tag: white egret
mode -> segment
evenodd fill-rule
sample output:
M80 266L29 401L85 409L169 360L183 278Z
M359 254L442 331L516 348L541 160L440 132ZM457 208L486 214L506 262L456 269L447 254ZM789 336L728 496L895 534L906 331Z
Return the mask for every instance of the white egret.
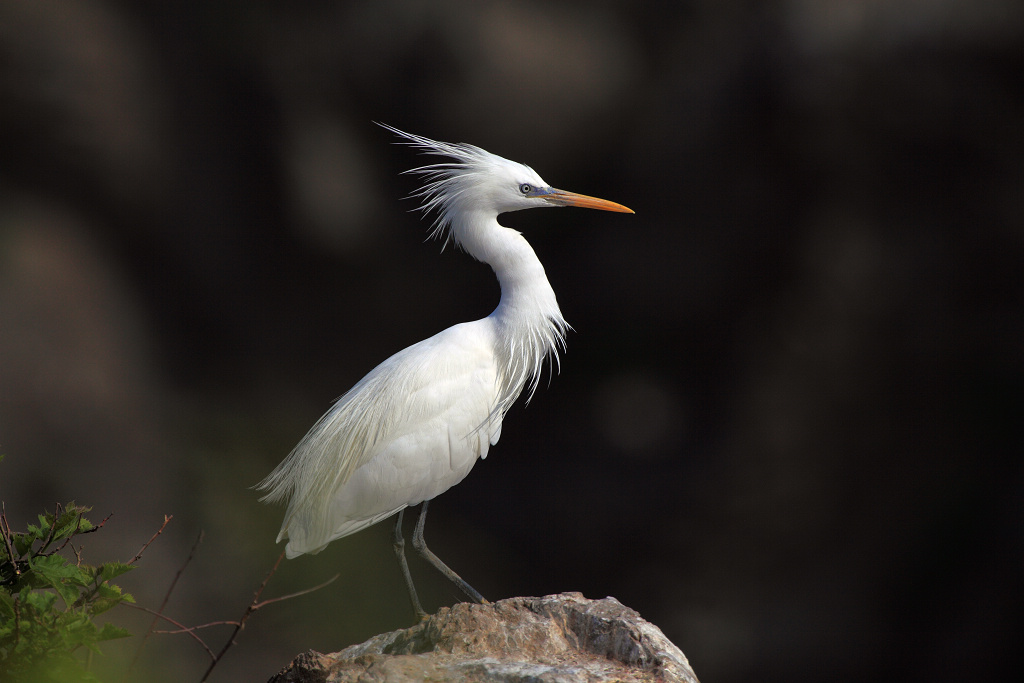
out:
M444 143L384 126L424 153L451 159L411 170L425 177L426 183L414 196L422 199L422 210L438 214L431 234L454 242L471 256L491 266L501 286L498 307L486 318L456 325L395 354L367 374L325 413L279 466L257 486L267 492L262 501L289 503L277 541L287 539L286 556L320 552L327 544L398 513L393 545L416 613L424 616L405 558L401 527L404 508L422 503L413 538L414 549L478 603L486 600L428 549L422 535L429 501L465 478L473 466L498 441L504 415L528 384L531 395L538 383L545 358L557 356L568 328L538 256L519 232L498 224L498 214L529 208L571 206L634 213L620 204L552 188L532 169L465 143Z

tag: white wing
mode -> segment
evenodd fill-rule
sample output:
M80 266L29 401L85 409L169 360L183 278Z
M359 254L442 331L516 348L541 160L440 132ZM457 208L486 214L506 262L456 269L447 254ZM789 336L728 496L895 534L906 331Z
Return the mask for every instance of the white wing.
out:
M288 456L259 486L269 490L263 501L290 501L278 540L288 538L287 556L317 552L332 540L348 535L379 521L404 508L432 498L463 479L500 435L502 412L494 410L500 393L492 321L488 319L457 325L397 353L376 367L335 403Z

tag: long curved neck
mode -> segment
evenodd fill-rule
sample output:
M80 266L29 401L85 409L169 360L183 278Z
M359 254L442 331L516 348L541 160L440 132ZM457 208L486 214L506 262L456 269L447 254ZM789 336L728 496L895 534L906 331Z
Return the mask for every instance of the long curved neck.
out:
M462 218L463 225L452 225L452 233L458 242L471 256L491 266L499 282L501 290L501 300L491 316L498 321L515 325L532 325L545 326L550 321L561 327L565 324L544 268L533 249L523 236L515 230L501 226L495 217L470 214Z
M546 276L544 268L533 249L520 233L500 225L494 216L468 214L459 218L467 223L452 225L452 233L468 254L492 266L501 288L501 298L498 305L488 318L494 323L498 344L497 352L500 359L503 389L499 401L499 409L504 413L529 381L531 395L539 379L545 357L551 354L557 359L558 348L564 345L564 334L568 326L560 311L555 294Z

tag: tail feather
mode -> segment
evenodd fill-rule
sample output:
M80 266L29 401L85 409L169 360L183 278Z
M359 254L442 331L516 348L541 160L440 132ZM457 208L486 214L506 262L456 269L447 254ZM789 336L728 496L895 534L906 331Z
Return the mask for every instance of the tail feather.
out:
M333 527L333 532L329 534L309 535L307 526L303 524L295 517L289 518L277 537L277 542L287 539L286 552L286 557L290 559L303 554L316 554L323 550L330 542L355 533L375 524L393 515L407 506L403 505L392 510L381 513L368 518L348 520L337 526Z

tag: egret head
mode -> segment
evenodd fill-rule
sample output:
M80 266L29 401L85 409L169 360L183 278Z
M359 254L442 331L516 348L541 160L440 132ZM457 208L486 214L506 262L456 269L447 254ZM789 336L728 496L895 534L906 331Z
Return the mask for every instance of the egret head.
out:
M414 196L423 200L421 208L424 212L437 211L437 216L431 236L443 234L461 218L472 216L491 219L501 213L539 207L569 206L633 213L628 207L608 201L552 188L529 166L503 158L470 144L441 142L405 132L384 124L380 124L426 154L448 157L450 161L419 167L407 172L423 175L427 182Z

